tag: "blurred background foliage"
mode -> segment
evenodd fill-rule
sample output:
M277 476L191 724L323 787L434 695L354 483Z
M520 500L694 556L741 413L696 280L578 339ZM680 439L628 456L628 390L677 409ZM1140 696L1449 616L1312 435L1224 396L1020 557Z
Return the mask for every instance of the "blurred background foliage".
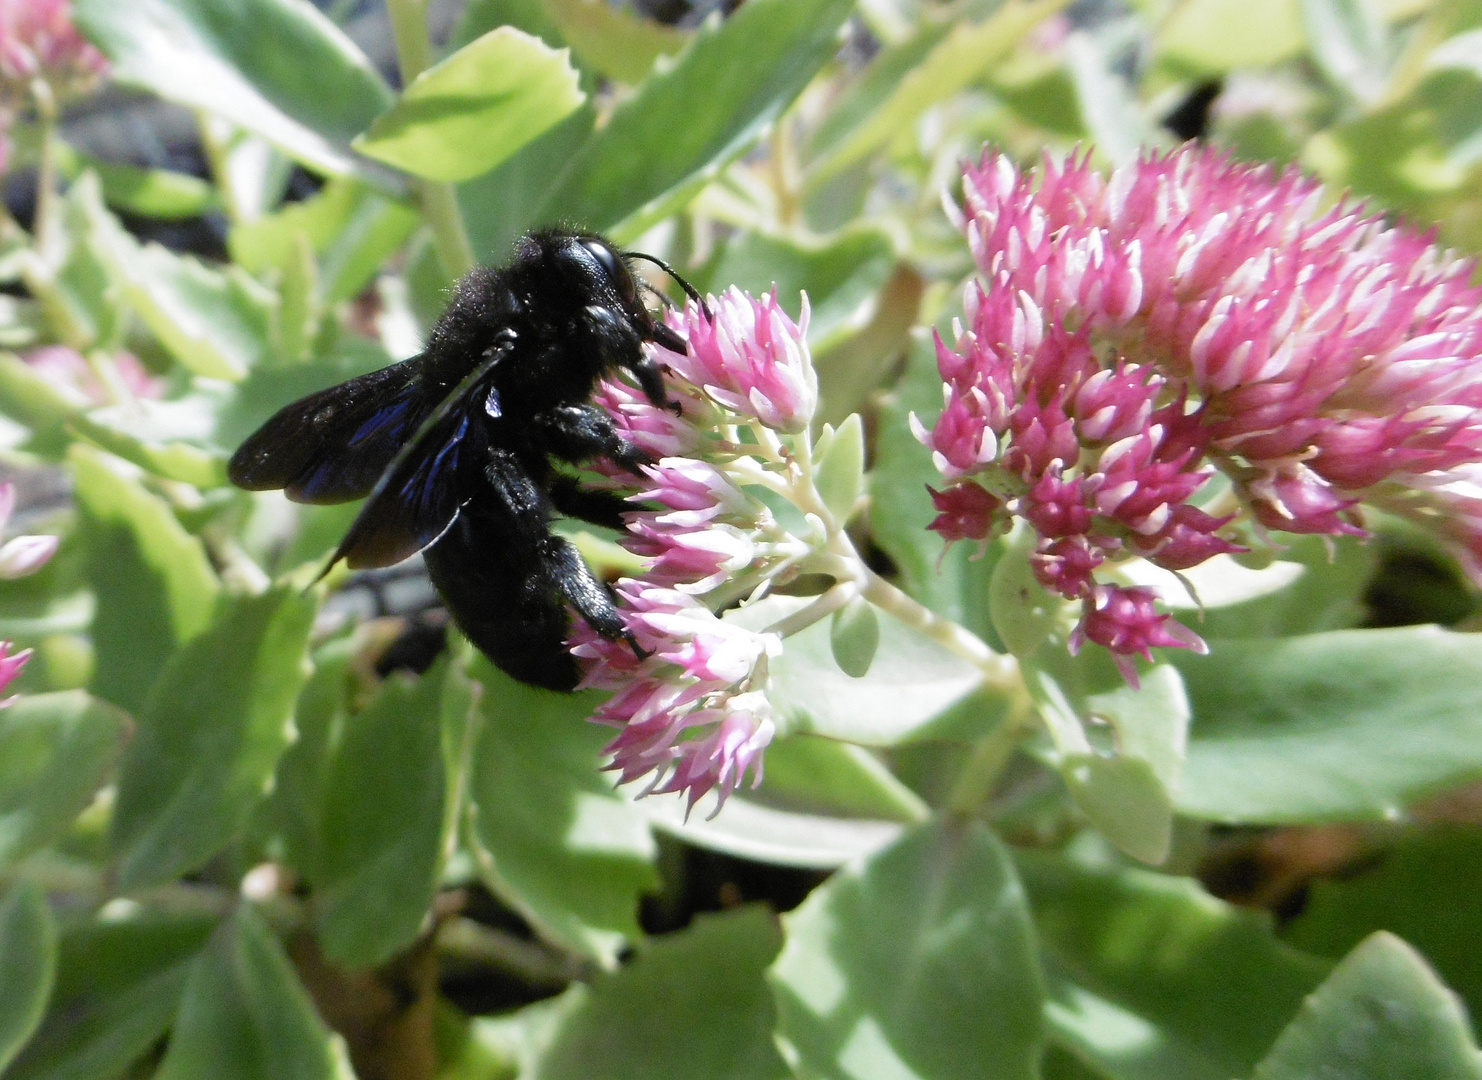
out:
M1367 546L1301 542L1281 554L1293 575L1230 593L1199 624L1215 655L1159 667L1151 699L1090 698L1118 731L1165 731L1136 774L1093 775L1074 791L1038 752L1017 758L992 798L964 814L952 794L1003 720L961 666L887 621L879 661L863 681L839 672L821 639L791 641L778 686L795 732L768 751L766 783L713 818L615 790L597 767L606 732L585 722L593 701L522 688L455 642L416 562L306 588L355 513L234 491L223 462L243 437L288 400L416 352L452 280L475 261L500 263L525 229L570 220L669 258L702 289L807 291L826 421L865 416L873 502L855 530L879 569L920 600L992 641L991 567L929 535L931 462L906 423L941 406L927 328L949 326L972 261L941 202L986 141L1025 161L1087 147L1104 166L1201 138L1240 158L1304 168L1381 212L1407 215L1465 253L1482 251L1482 5L1468 0L434 0L73 0L72 17L111 64L106 86L63 102L23 86L4 102L10 148L0 229L0 407L5 474L22 492L16 527L63 536L61 551L37 576L0 584L0 634L36 651L0 721L0 1072L8 1080L183 1078L978 1078L1482 1077L1467 1010L1482 1009L1482 722L1476 597L1452 562L1409 530L1381 521ZM604 537L578 535L589 560L615 572L621 555ZM1167 854L1151 868L1122 852Z

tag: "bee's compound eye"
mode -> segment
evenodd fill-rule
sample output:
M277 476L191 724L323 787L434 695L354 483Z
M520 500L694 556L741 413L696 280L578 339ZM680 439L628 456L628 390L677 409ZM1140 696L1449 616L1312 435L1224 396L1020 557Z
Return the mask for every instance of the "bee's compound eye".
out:
M579 241L594 260L613 281L620 281L624 275L619 269L619 260L612 248L602 241L593 239L584 239Z

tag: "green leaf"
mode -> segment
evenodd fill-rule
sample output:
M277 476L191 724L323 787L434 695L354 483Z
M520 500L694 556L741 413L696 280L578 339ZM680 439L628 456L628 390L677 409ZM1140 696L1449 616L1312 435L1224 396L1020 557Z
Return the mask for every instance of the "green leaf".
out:
M6 1080L96 1080L100 1077L117 1077L161 1040L176 1015L192 957L217 923L210 915L167 915L140 911L74 921L62 930L52 1004L43 1024L6 1076Z
M357 688L352 676L351 661L357 654L360 642L349 631L312 651L313 671L300 690L294 710L295 739L278 761L272 791L271 816L284 840L286 863L308 881L319 881L322 858L326 772L342 738L347 700Z
M115 346L123 330L124 311L119 288L108 267L104 252L108 228L116 225L111 214L103 207L98 180L94 174L85 174L70 186L62 206L60 240L41 252L48 273L45 281L38 280L42 275L29 275L29 282L59 339L78 349Z
M811 735L796 735L776 739L766 750L765 777L760 787L746 797L774 806L850 817L913 823L926 817L926 806L892 774L874 753L861 746Z
M13 353L0 352L0 413L33 430L43 430L63 422L79 412L80 406L59 391L43 376Z
M601 0L544 0L543 6L558 26L561 35L583 61L595 71L622 82L637 84L648 74L659 57L677 54L692 36L684 30L642 17L628 9L614 6Z
M151 169L104 161L59 141L54 146L58 168L72 181L88 171L96 173L100 181L104 200L110 206L143 216L169 220L197 217L218 207L215 190L210 183L190 174L161 169Z
M947 35L934 43L928 53L852 131L810 167L808 182L814 186L869 156L911 128L919 117L934 104L959 93L1012 52L1026 33L1061 6L1056 0L1008 0L989 17L977 22L960 21Z
M1156 44L1161 58L1176 68L1204 74L1220 74L1240 69L1269 67L1298 55L1306 47L1298 0L1192 0L1173 9L1159 27Z
M631 1080L682 1076L687 1080L783 1080L790 1075L772 1042L773 1008L763 975L782 943L775 917L763 906L751 906L721 915L701 915L684 931L645 941L620 971L599 976L575 1006L564 1011L544 1053L536 1061L537 1074L546 1080Z
M635 801L636 808L648 816L654 826L696 847L722 852L752 861L801 868L830 870L878 851L898 838L903 830L896 820L850 818L780 809L737 794L728 799L722 812L710 819L700 811L690 814L683 795L654 796Z
M1482 715L1476 710L1476 688L1482 678L1482 641L1433 627L1409 627L1394 629L1341 631L1273 641L1213 641L1208 659L1176 654L1167 657L1182 671L1195 717L1178 805L1181 812L1200 818L1234 822L1307 822L1390 818L1415 799L1482 774Z
M612 964L625 939L639 937L636 915L638 896L655 888L654 845L645 817L614 791L600 767L600 754L611 733L586 721L601 697L591 694L561 695L518 684L480 657L470 673L483 687L484 725L475 749L469 792L475 813L471 834L482 873L492 889L550 939Z
M304 655L316 608L315 597L289 582L257 596L225 598L213 624L172 656L138 718L139 729L124 758L111 842L120 859L120 882L125 889L166 881L201 864L234 836L263 792L289 736L289 721L296 696L308 673Z
M877 295L886 282L895 263L895 249L888 235L877 228L863 225L848 228L824 240L809 240L745 229L736 233L692 279L701 291L719 292L732 284L757 296L775 289L790 310L795 307L793 297L806 292L809 304L808 342L815 353L829 349L850 333L863 328L874 308ZM827 375L820 370L820 382L827 384Z
M330 1080L337 1075L329 1037L276 938L248 904L240 904L193 963L174 1030L155 1080L197 1080L208 1075L216 1080Z
M1142 29L1135 19L1128 17L1105 23L1093 29L1080 29L1071 34L1065 45L1067 67L1075 89L1082 121L1098 152L1115 165L1130 164L1143 146L1166 143L1158 130L1141 116L1135 88L1118 69L1118 60L1137 45Z
M857 596L833 615L830 628L830 643L832 655L841 670L852 677L861 678L868 674L876 655L880 637L880 620L873 605Z
M0 1071L10 1063L39 1026L51 991L56 969L56 928L44 895L36 884L25 882L13 889L0 905Z
M1042 1043L1042 988L1028 906L1010 859L985 826L970 822L939 822L917 828L867 860L840 871L787 918L787 942L769 974L777 1002L779 1043L797 1075L865 1080L1037 1077Z
M155 242L141 246L103 206L95 183L89 184L87 199L93 215L94 248L123 297L176 360L196 375L235 381L270 357L271 324L277 299L236 267L214 270L191 256L177 255Z
M836 430L826 424L817 444L813 482L825 505L839 523L845 523L851 518L864 489L864 462L865 457L863 425L859 414L853 412Z
M628 219L620 236L636 235L646 222L662 217L669 203L740 155L789 104L837 49L838 30L853 8L852 0L751 0L720 24L707 24L668 70L652 73L633 96L618 106L605 126L593 134L569 164L542 207L540 216L547 220L568 218L608 231Z
M1376 544L1328 543L1324 537L1310 536L1284 541L1283 563L1300 565L1304 572L1284 589L1229 606L1208 609L1196 629L1207 639L1232 638L1279 638L1355 627L1368 613L1362 595L1380 560Z
M74 493L80 516L79 527L88 579L98 599L91 632L96 660L90 687L95 694L137 714L166 661L179 646L202 631L210 619L219 584L199 541L186 532L164 502L112 468L101 453L75 445L68 457L74 479Z
M933 736L933 724L974 693L983 680L981 671L886 613L878 612L880 647L867 674L859 678L845 673L833 658L830 627L821 621L788 638L783 655L771 664L773 705L788 719L788 731L824 735L864 745L883 746ZM746 608L746 622L764 624L784 609L775 602ZM993 723L995 710L987 709L981 721L986 725Z
M1301 1011L1256 1069L1253 1080L1303 1080L1319 1076L1336 1080L1474 1080L1482 1076L1482 1055L1473 1042L1465 1014L1454 996L1404 941L1382 931L1369 937L1350 954L1304 1004Z
M461 672L445 659L416 681L393 676L365 709L347 718L324 777L321 852L315 879L319 938L328 957L350 967L370 967L391 957L417 936L434 896L454 821L448 812L449 788L443 751L445 729L464 730L473 706L473 689Z
M1370 934L1381 929L1396 933L1421 952L1450 986L1463 997L1473 1018L1482 1016L1482 955L1476 947L1476 928L1482 924L1482 892L1457 888L1457 883L1482 880L1482 829L1456 826L1405 836L1361 874L1339 880L1317 879L1309 885L1304 911L1286 927L1285 936L1293 945L1323 956L1339 958Z
M70 430L90 442L158 476L205 489L226 486L226 457L183 441L158 441L148 437L149 423L129 424L123 415L100 410L90 415L77 415L69 423Z
M352 144L362 153L418 176L441 181L461 181L485 173L575 110L585 99L567 54L511 27L501 27L480 37L417 76L394 106Z
M1299 0L1299 7L1312 58L1319 70L1331 84L1359 104L1369 104L1376 101L1384 91L1389 60L1389 46L1385 21L1376 0Z
M394 96L359 49L312 5L294 0L246 0L226 5L210 0L136 0L124 6L112 0L77 0L72 9L79 27L110 58L114 80L148 89L167 99L217 115L268 140L307 165L333 173L349 172L353 163L345 147L391 104Z
M12 863L60 836L89 804L108 777L133 724L125 713L78 690L19 697L0 712L0 868Z
M1016 857L1033 909L1049 987L1046 1015L1053 1040L1113 1080L1224 1080L1248 1074L1305 995L1322 979L1327 965L1278 942L1266 915L1227 905L1206 894L1196 881L1052 853L1025 853Z
M289 265L301 234L320 257L320 274L328 302L343 300L356 296L389 256L405 242L421 220L416 210L405 202L391 198L354 179L336 178L309 199L289 204L278 211L233 227L227 240L233 259L257 275Z

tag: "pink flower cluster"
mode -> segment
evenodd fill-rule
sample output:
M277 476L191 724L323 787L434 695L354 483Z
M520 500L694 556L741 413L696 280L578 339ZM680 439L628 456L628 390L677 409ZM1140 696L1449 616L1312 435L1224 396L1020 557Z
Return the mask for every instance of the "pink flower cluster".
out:
M1211 151L1188 147L1168 154L1148 156L1105 177L1076 158L1026 174L996 152L966 170L964 227L983 280L968 287L966 328L937 352L947 400L933 431L920 433L954 487L934 495L940 515L934 526L947 539L986 537L1017 515L1038 534L1033 567L1044 586L1084 604L1072 648L1087 640L1108 646L1134 679L1130 659L1160 645L1199 647L1198 637L1155 611L1152 592L1099 582L1094 575L1106 560L1135 554L1173 571L1238 548L1228 529L1234 513L1210 515L1195 503L1216 467L1231 480L1235 502L1262 527L1297 533L1361 534L1358 502L1370 502L1437 527L1476 574L1482 566L1482 320L1470 263L1449 258L1424 237L1343 204L1325 207L1320 186L1296 173L1236 164Z
M50 84L53 92L59 96L87 89L107 72L109 66L101 53L83 38L72 21L70 0L0 0L0 82L11 88L23 89L32 79L41 78Z
M0 0L0 173L5 172L11 147L5 131L36 90L34 83L39 80L55 99L64 99L90 90L106 73L109 65L101 53L83 38L72 21L70 0Z
M0 579L10 580L30 575L40 569L55 553L59 544L58 537L42 535L24 535L14 537L0 546ZM11 654L12 642L0 640L0 692L4 691L19 675L32 655L29 649ZM14 511L16 498L14 485L7 482L0 485L0 530L4 529ZM0 700L0 708L9 703L12 699Z
M637 507L630 516L624 545L650 562L643 577L617 583L629 632L648 657L639 661L628 643L605 640L580 623L571 643L574 654L589 661L584 684L616 691L592 719L622 729L607 749L623 784L652 773L651 792L686 792L690 806L713 789L720 803L750 775L760 782L762 754L776 728L765 693L768 661L782 649L778 634L753 631L718 617L703 597L739 599L806 548L778 528L768 509L713 460L744 456L745 447L729 440L737 427L782 433L805 431L816 404L816 386L804 339L806 310L801 325L784 314L773 295L757 300L733 288L707 305L670 316L670 325L690 342L690 352L683 355L656 347L655 357L667 370L667 390L681 412L656 407L623 382L604 382L596 399L614 415L623 434L658 459L637 478L609 465L608 473L631 489Z

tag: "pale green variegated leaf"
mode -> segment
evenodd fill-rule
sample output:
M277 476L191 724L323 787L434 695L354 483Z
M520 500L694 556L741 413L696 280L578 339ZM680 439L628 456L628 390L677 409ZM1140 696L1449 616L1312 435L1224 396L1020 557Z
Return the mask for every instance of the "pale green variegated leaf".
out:
M1042 987L1028 905L1008 855L985 826L960 821L931 823L911 830L887 848L838 872L786 919L787 941L770 974L778 1012L777 1039L796 1074L846 1080L945 1080L991 1075L1006 1080L1037 1077L1043 1037Z
M1016 858L1033 911L1049 989L1046 1013L1052 1040L1092 1065L1096 1074L1116 1080L1224 1080L1247 1075L1304 997L1322 978L1328 965L1278 942L1268 916L1230 906L1208 895L1196 881L1117 865L1105 857L1089 857L1076 853L1023 853Z
M1410 946L1395 936L1381 932L1370 936L1351 953L1314 992L1256 1069L1253 1080L1308 1080L1314 1076L1339 1080L1477 1080L1482 1077L1482 1060L1461 1005Z
M155 1080L198 1080L206 1075L229 1080L335 1080L336 1066L329 1035L286 955L266 924L250 905L242 904L218 929L190 967L181 1007Z
M1482 774L1482 716L1476 708L1476 689L1482 679L1482 641L1433 627L1338 631L1277 640L1211 641L1208 658L1173 652L1167 657L1182 671L1195 717L1178 805L1181 812L1201 818L1235 822L1310 822L1394 817L1411 801Z
M7 866L59 836L90 803L109 776L132 726L127 714L78 690L22 696L0 711L0 867Z
M235 835L264 791L290 735L289 722L296 694L308 674L306 650L317 598L290 582L256 596L223 598L213 623L171 657L138 717L138 730L125 755L112 827L112 846L120 861L120 880L125 889L163 882L200 865Z
M56 927L43 892L33 883L25 882L9 890L0 901L0 1070L4 1070L39 1026L51 992L56 968Z
M156 243L140 245L103 206L96 183L85 177L77 186L88 185L86 203L93 217L93 246L123 298L180 364L196 374L217 379L236 380L271 357L271 328L277 299L238 268L213 269L191 256L177 254Z
M485 720L474 753L469 792L474 815L470 832L484 877L496 893L551 939L612 964L625 941L638 937L637 898L657 884L653 863L656 850L646 819L612 788L610 778L600 771L601 751L611 732L586 720L601 698L593 694L563 695L524 686L478 657L470 673L483 688L480 708Z
M474 40L416 77L393 107L379 117L354 143L356 150L415 175L442 181L463 181L489 171L575 110L585 99L567 55L512 27L500 27Z
M315 169L340 173L354 168L347 144L393 101L391 92L359 49L326 17L304 0L242 0L228 5L209 0L132 0L127 5L110 0L76 0L72 8L79 26L110 59L113 79L149 90L169 100L216 115L257 134Z
M112 467L104 454L77 444L67 457L74 477L74 494L80 514L79 532L89 579L97 599L91 635L96 659L90 687L96 695L138 714L165 663L179 646L202 631L209 623L219 584L199 540L185 531L164 501Z

